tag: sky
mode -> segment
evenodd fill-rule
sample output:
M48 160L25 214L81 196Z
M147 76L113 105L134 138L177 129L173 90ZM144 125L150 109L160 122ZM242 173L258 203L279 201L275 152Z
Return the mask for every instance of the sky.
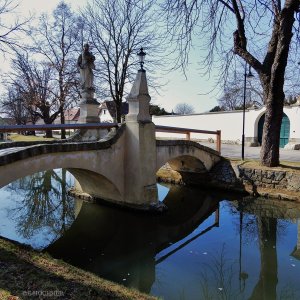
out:
M164 83L168 82L161 90L159 95L151 95L154 104L160 105L162 107L171 112L178 103L187 103L193 106L196 113L208 111L212 108L217 105L216 92L209 93L214 87L214 81L210 78L201 76L199 69L198 60L197 58L198 54L195 50L189 57L190 65L186 72L187 78L182 74L181 70L169 72L167 75L163 75ZM19 6L17 9L17 13L21 16L28 16L30 12L37 15L43 12L51 12L61 0L50 0L46 1L36 0L19 0ZM73 10L75 11L86 4L87 0L65 0L66 3L70 4ZM7 58L1 59L2 66L7 65L8 61ZM147 65L147 55L145 61L145 69L147 70L146 63Z

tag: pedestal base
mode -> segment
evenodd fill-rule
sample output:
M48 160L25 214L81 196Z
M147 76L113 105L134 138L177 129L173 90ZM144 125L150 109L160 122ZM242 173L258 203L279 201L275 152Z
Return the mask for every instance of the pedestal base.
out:
M99 103L95 100L97 99L85 99L81 101L80 106L80 112L79 123L99 123L100 121L100 119L98 115L98 111Z

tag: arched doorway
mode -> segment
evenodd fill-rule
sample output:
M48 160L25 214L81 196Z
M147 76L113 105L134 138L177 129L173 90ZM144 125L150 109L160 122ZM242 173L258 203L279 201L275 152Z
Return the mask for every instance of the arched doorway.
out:
M288 116L285 114L283 114L283 115L280 132L280 147L282 148L287 144L289 140L290 128L290 122ZM262 140L263 126L265 118L265 114L263 114L260 119L258 123L258 141L261 146Z

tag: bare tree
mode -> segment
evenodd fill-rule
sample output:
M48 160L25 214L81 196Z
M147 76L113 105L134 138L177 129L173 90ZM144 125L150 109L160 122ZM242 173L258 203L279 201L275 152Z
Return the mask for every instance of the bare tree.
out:
M20 35L27 32L25 26L31 19L30 17L26 19L21 20L17 18L12 22L8 16L12 16L14 12L18 6L17 2L13 0L0 0L0 52L4 53L9 51L9 50L17 48L22 47Z
M116 105L116 110L117 122L121 122L121 105L123 98L126 93L126 84L132 80L136 70L136 56L138 51L142 46L146 47L146 51L150 51L155 49L155 57L158 58L160 53L161 45L158 35L158 31L155 23L153 7L156 0L129 0L116 0L112 1L108 0L91 0L82 13L86 21L86 26L88 30L87 38L89 38L96 52L96 70L95 74L98 86L97 93L104 98L112 98ZM146 62L148 71L154 61L153 57L152 60ZM157 59L156 64L159 64Z
M68 5L62 1L58 5L54 10L52 17L46 14L41 15L39 27L32 31L34 44L33 49L35 53L41 54L43 58L43 62L48 64L48 66L52 68L52 75L56 83L53 87L52 96L56 98L59 104L59 111L61 124L65 123L64 113L65 109L74 103L74 100L79 99L76 88L78 84L76 63L77 53L81 43L80 35L81 33L81 22L79 18L75 16ZM65 138L65 130L62 130L62 134L61 138Z
M207 1L203 0L165 0L164 10L168 13L169 29L173 35L178 37L177 43L181 56L183 65L188 63L188 54L195 32L208 42L205 46L209 53L204 62L208 68L212 68L212 62L216 59L216 55L219 54L228 61L232 60L232 55L236 54L240 57L256 71L259 77L263 92L263 97L266 110L261 153L261 164L272 167L279 165L279 151L280 129L283 112L283 106L285 97L284 90L285 75L290 48L295 48L299 39L299 0L254 1L222 0ZM233 49L227 44L231 34L233 42ZM225 64L225 73L229 71L228 64ZM235 20L235 31L233 25L233 20ZM293 35L295 39L291 43ZM297 16L297 22L294 21Z
M57 99L52 92L55 87L56 82L53 80L52 73L52 68L48 64L32 62L26 54L17 53L16 58L12 60L12 65L13 73L9 75L9 79L7 82L7 86L11 89L17 90L19 96L22 100L22 104L30 114L36 118L41 118L47 124L52 124L59 114L60 112L60 105ZM46 131L46 137L52 137L51 131Z
M225 87L222 96L218 99L218 103L220 107L224 110L232 110L243 109L244 96L245 98L245 107L248 108L254 105L257 106L263 106L263 95L262 90L257 79L252 77L250 81L246 76L246 88L244 85L245 83L239 79L246 75L245 74L241 74L234 72L232 77L230 74L226 82L226 86Z
M195 110L193 106L189 104L185 103L180 103L175 106L174 111L177 114L191 114L195 112Z
M13 120L15 124L20 125L25 125L29 123L35 124L39 118L40 118L38 114L35 110L33 106L29 105L27 100L28 96L28 92L29 91L25 92L24 85L24 81L23 83L15 77L10 81L6 81L5 85L6 91L2 95L0 101L1 113L5 114L5 115Z
M15 86L8 86L7 91L2 95L1 100L1 111L8 117L14 120L15 124L19 125L23 125L27 124L27 123L30 118L29 112L23 104L23 100L21 95L20 94L14 87Z

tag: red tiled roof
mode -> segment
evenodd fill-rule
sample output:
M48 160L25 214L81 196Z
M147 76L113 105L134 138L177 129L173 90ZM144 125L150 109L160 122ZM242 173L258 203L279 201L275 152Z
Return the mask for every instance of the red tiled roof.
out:
M68 110L67 109L64 113L65 119L65 121L78 121L80 113L80 108L78 107L74 108L72 108Z

